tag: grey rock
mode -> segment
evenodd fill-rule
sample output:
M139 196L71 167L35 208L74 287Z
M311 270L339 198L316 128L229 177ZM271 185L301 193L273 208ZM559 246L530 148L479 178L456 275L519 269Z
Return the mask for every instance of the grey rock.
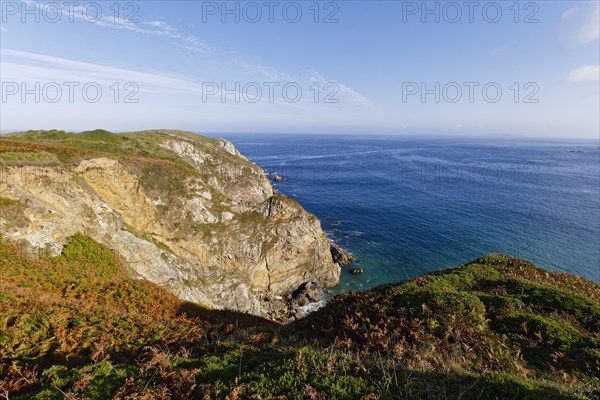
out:
M177 191L172 191L169 185L147 185L148 177L134 161L108 155L94 158L86 157L74 168L69 165L33 166L7 166L0 181L0 192L25 204L18 225L0 213L0 231L7 240L27 242L33 249L48 248L59 254L68 236L82 232L117 252L132 277L149 280L169 290L181 299L201 304L214 309L228 309L284 321L290 309L320 299L320 289L338 284L340 274L339 261L334 262L330 245L318 219L295 201L274 192L272 185L262 169L245 158L229 142L178 131L147 131L128 135L134 141L137 136L158 144L160 151L188 166L185 181L178 181ZM306 282L313 282L299 298L290 295ZM181 178L167 175L163 177L166 182Z
M343 249L336 244L332 242L330 244L330 249L333 261L339 265L340 267L344 267L349 265L355 262L356 258L349 252Z

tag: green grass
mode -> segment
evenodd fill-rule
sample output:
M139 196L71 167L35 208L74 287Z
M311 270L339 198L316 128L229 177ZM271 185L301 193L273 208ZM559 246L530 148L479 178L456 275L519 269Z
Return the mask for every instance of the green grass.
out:
M109 249L80 233L69 237L60 255L52 257L42 252L35 260L25 257L25 250L0 238L0 395L14 399L114 398L307 399L600 399L600 286L583 278L549 272L522 260L499 255L485 256L457 268L435 272L401 283L382 286L367 292L349 293L334 297L326 307L291 325L281 326L249 315L207 309L179 300L157 285L129 278L121 260ZM86 159L107 156L122 161L138 178L148 196L166 202L157 208L163 220L170 220L173 239L199 234L205 239L222 239L231 225L250 234L277 228L278 220L265 219L261 213L242 213L229 223L197 224L177 200L189 195L184 183L187 179L205 180L216 175L223 187L237 188L250 182L251 168L245 161L219 150L217 140L179 131L147 131L116 135L101 129L77 134L56 130L24 132L1 137L0 144L0 167L53 164L69 169ZM174 137L189 142L214 159L200 171L160 144ZM0 214L16 227L22 217L23 203L0 196ZM227 193L208 186L214 200L209 207L217 216L227 209ZM239 167L240 176L222 177L215 169L222 163ZM301 208L297 203L280 195L272 200ZM154 238L125 226L131 233L148 241ZM154 242L168 252L168 244Z
M269 221L261 212L255 211L249 211L251 212L246 212L240 215L239 220L240 224L248 225L254 227L258 226L262 226Z
M349 293L335 297L325 308L287 327L242 314L208 310L179 300L153 284L128 278L118 257L108 249L80 233L69 238L60 256L28 260L17 246L0 239L0 389L12 399L62 399L66 395L75 398L104 399L113 397L241 399L245 398L386 399L408 398L437 399L598 399L600 376L599 328L594 324L599 285L569 275L548 273L524 261L500 256L490 256L459 268L430 274L400 284L383 286L365 293Z
M72 170L84 160L102 157L107 157L120 161L131 175L136 178L150 198L160 198L163 203L159 208L161 220L171 223L170 227L180 238L196 233L195 222L192 218L182 218L181 212L184 208L182 202L195 196L188 184L192 180L204 182L201 190L210 192L213 200L207 203L207 207L218 219L223 211L230 211L230 193L241 191L254 185L256 177L252 173L257 167L239 157L234 156L222 150L218 140L187 132L167 130L157 131L145 131L116 134L100 129L78 133L72 133L58 130L21 132L2 136L0 143L0 168L9 168L25 166L46 166L61 167L72 175L80 184L85 185L82 177ZM182 158L164 146L170 140L184 141L190 144L199 152L207 156L205 165L199 167L189 160ZM241 172L230 179L225 179L221 170ZM215 177L221 183L219 188L207 183L211 177ZM216 232L203 229L203 234L207 237Z
M80 150L99 155L123 157L135 157L142 158L147 157L174 163L183 166L188 165L171 151L162 147L162 143L170 138L169 134L188 140L203 149L209 151L214 151L216 140L189 133L177 131L145 131L120 134L114 134L104 130L98 129L79 133L71 133L63 131L36 131L22 132L3 136L4 143L17 142L24 144L31 143L41 146L48 146L52 149L61 148Z
M9 152L7 151L0 154L0 160L3 164L8 165L54 165L58 163L58 161L54 155L50 153L45 151L35 152L19 152L15 151Z

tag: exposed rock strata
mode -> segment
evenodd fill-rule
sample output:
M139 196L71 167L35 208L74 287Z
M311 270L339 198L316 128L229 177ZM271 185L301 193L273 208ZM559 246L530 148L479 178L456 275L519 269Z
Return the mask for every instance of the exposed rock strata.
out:
M152 131L124 135L129 143L144 141L148 155L113 155L110 151L86 152L69 161L46 164L1 162L0 196L20 201L19 216L0 215L0 230L5 238L58 254L68 236L81 232L117 251L133 276L149 280L169 289L179 297L211 308L236 310L283 321L294 319L295 310L306 301L318 301L321 288L334 286L339 280L340 268L347 260L340 248L334 254L317 218L307 212L296 202L275 193L263 170L243 157L230 142L174 131ZM15 138L15 142L27 142L27 135Z

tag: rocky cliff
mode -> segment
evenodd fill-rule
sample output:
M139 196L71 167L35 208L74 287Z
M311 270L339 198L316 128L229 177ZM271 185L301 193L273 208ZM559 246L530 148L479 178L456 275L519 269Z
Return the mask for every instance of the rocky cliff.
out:
M115 135L105 131L96 131L73 134L60 131L32 131L3 136L0 140L0 196L12 205L0 209L0 231L5 239L21 244L31 254L59 255L68 237L80 232L116 251L132 276L148 280L166 288L180 298L212 308L236 310L282 321L294 319L298 314L298 295L317 300L319 288L334 286L339 280L340 266L333 261L329 243L316 217L308 213L294 200L275 194L263 170L243 157L230 142L185 132L164 130L139 132Z

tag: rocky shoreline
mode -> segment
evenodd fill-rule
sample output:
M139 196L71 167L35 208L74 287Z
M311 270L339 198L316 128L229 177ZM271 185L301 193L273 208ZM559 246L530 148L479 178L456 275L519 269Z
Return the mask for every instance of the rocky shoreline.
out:
M21 244L34 254L43 249L56 257L70 238L81 233L117 252L131 278L149 280L168 290L180 299L216 310L228 310L250 314L285 323L300 318L306 307L321 300L323 289L335 286L339 281L341 268L353 262L354 257L327 238L317 217L309 213L296 201L278 193L262 168L246 159L229 141L201 136L190 132L163 130L118 134L98 130L80 133L57 131L30 131L6 135L0 145L0 161L4 178L0 185L0 190L12 207L6 208L0 216L0 229L7 240ZM13 154L5 160L2 154Z
M267 304L267 311L269 319L285 324L298 320L306 316L306 314L303 308L311 304L316 304L321 301L323 294L323 287L317 282L311 281L302 284L294 291L283 296L275 295L265 295L264 300Z
M266 308L269 319L285 324L290 323L303 318L308 314L307 309L319 309L323 298L323 294L325 286L321 283L315 280L302 283L298 288L284 295L265 295L262 300L267 304ZM356 261L355 256L334 243L330 241L330 249L333 261L341 268L346 267Z

